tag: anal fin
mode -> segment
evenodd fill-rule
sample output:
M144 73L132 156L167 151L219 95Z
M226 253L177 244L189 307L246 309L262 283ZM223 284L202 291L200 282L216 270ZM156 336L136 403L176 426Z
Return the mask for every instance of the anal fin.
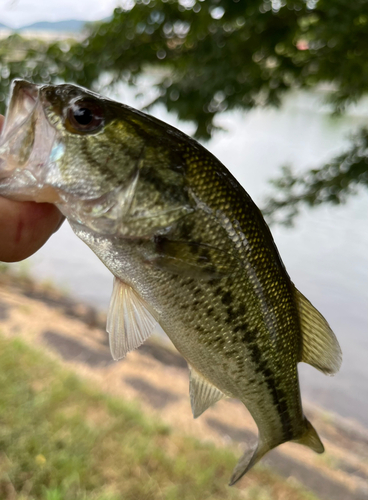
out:
M226 397L225 394L216 387L206 380L195 369L189 365L190 371L190 396L191 406L194 419L195 418L199 417L206 409L224 397Z
M157 322L149 310L147 305L139 295L128 285L117 278L114 278L113 290L110 302L106 328L109 335L110 348L114 361L123 358L128 352L133 350L140 346L151 334L157 324Z
M299 314L303 345L302 354L300 361L307 363L326 374L333 375L339 370L342 360L342 353L337 339L326 320L303 295L295 288L295 293L296 303Z

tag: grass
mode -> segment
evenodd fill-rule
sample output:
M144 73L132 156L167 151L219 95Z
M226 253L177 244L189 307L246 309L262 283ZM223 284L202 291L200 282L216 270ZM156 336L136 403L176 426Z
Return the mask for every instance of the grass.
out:
M6 340L0 336L0 500L217 500L273 500L277 499L302 500L315 498L260 468L246 489L229 488L226 483L236 462L233 452L202 443L173 431L161 422L150 418L133 405L98 392L94 387L61 368L42 353L34 350L17 340Z
M2 262L0 262L0 274L3 274L8 272L9 270L9 264Z
M57 295L67 296L69 295L69 291L67 287L61 287L56 285L53 280L48 278L36 283L32 276L31 268L32 266L30 261L27 259L20 262L14 263L6 263L0 262L0 275L3 279L7 277L19 284L31 286L35 286L35 285L45 293L57 293Z

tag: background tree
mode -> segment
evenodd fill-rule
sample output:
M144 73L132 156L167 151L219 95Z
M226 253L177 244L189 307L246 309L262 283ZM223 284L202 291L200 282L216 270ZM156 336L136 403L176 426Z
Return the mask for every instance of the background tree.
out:
M279 106L285 93L294 88L309 89L321 84L329 84L328 99L335 113L342 113L349 104L357 102L368 90L368 3L364 0L249 0L137 0L130 10L116 9L110 20L88 25L83 40L76 41L47 43L34 40L24 40L16 34L0 45L1 80L0 85L0 100L4 101L10 79L19 76L36 81L71 81L89 87L98 87L100 74L108 73L112 85L121 80L133 85L139 76L158 68L160 72L155 72L158 96L150 105L160 102L170 111L174 111L181 120L190 120L196 124L195 137L208 140L216 128L215 119L218 114L234 108L248 110L256 106ZM281 208L290 207L284 220L290 223L302 203L313 205L326 202L341 203L354 191L353 186L368 184L366 153L368 146L368 132L364 130L352 141L351 149L321 168L310 171L308 175L299 177L284 169L282 176L274 182L279 191L278 197L269 200L264 213L271 214Z

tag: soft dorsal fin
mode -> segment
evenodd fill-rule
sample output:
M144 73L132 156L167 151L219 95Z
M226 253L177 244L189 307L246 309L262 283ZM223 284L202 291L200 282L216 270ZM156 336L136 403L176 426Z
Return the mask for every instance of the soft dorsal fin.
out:
M109 335L110 349L114 360L122 359L130 351L134 350L144 342L150 335L153 331L157 323L145 302L141 298L131 287L117 278L114 278L113 290L110 302L106 328Z
M296 302L299 314L302 336L303 347L301 361L309 364L326 374L331 375L335 374L339 370L342 360L342 355L340 347L336 337L325 319L304 296L295 287L295 292Z
M206 409L224 397L227 397L221 391L209 382L202 377L194 368L189 365L190 371L190 398L193 416L195 418L199 417Z

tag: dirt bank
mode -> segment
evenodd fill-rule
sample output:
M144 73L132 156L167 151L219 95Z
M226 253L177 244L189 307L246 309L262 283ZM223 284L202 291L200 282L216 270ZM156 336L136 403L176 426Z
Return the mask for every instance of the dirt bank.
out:
M214 441L221 446L232 446L241 454L242 450L256 440L256 426L243 405L234 400L221 401L196 420L192 418L188 394L188 372L186 363L174 349L154 340L147 342L138 350L128 355L126 359L117 363L111 359L104 325L105 318L93 309L63 296L54 290L47 290L29 280L16 280L5 273L0 275L0 333L11 337L18 336L33 345L41 348L79 374L93 381L105 391L129 399L139 400L142 407L146 412L159 415L165 422L201 439ZM326 447L326 453L320 456L298 445L286 444L267 455L263 462L291 481L298 481L321 498L328 500L359 500L368 499L368 431L353 422L325 412L306 401L304 405L306 414L318 431ZM246 476L242 481L241 486L251 480Z

